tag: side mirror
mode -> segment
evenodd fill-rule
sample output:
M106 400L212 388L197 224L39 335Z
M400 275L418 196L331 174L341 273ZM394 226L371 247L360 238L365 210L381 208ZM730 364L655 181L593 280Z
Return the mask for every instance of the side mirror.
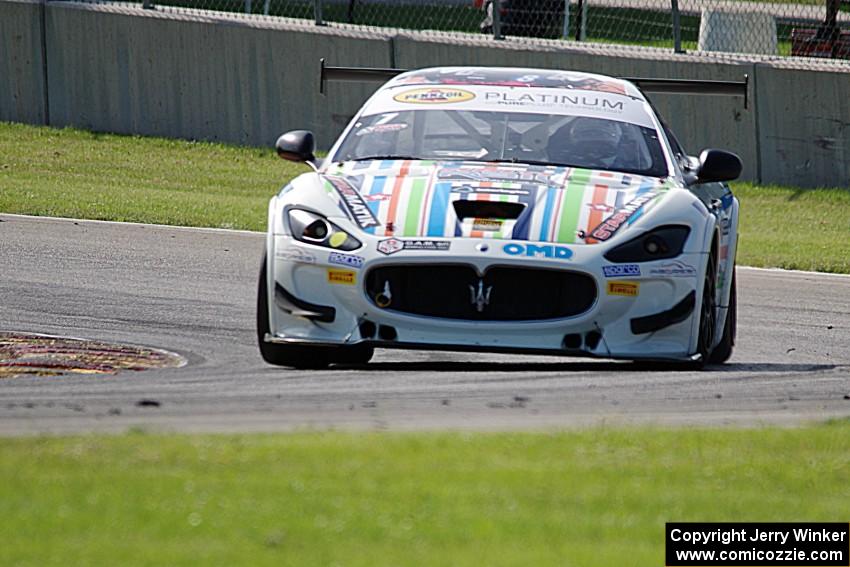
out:
M698 183L730 181L736 179L740 176L743 166L741 160L736 154L722 150L716 149L707 149L702 151L699 158L699 164L696 174Z
M309 163L315 161L315 140L312 132L304 130L297 130L288 132L280 136L275 145L278 156L286 160L296 162L305 162Z

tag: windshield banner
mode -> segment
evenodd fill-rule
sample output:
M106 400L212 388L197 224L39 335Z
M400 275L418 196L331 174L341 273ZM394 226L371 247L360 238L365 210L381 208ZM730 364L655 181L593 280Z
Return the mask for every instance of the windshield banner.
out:
M521 113L571 116L583 116L621 121L649 128L653 127L647 103L627 95L578 89L511 87L480 85L455 85L411 86L406 85L389 87L378 93L363 110L363 117L388 112L428 109Z

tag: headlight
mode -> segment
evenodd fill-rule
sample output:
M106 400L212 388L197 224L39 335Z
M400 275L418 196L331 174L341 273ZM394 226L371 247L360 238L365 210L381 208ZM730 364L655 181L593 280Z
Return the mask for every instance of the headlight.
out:
M294 238L299 241L306 243L344 251L352 251L361 247L362 243L322 216L308 211L296 209L289 209L288 216L290 229Z
M642 262L673 258L681 254L685 243L690 232L690 228L686 226L674 225L665 225L657 228L632 239L616 247L604 254L605 259L615 263L636 262Z

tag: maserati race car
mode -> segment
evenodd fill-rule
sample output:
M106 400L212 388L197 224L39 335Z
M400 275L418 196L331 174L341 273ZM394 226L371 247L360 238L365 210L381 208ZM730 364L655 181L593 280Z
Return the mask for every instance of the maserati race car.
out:
M724 182L739 177L743 165L736 155L720 150L705 149L698 158L688 156L648 102L644 92L746 95L746 82L677 81L654 79L621 79L585 73L534 69L453 67L418 70L327 68L322 64L322 85L325 80L389 80L363 105L324 159L316 159L313 135L305 130L285 133L275 145L281 158L310 164L313 170L294 179L269 201L267 243L258 285L257 326L260 352L267 363L296 367L368 362L375 347L571 355L609 358L674 360L696 365L724 362L730 357L735 339L736 300L734 271L739 204Z

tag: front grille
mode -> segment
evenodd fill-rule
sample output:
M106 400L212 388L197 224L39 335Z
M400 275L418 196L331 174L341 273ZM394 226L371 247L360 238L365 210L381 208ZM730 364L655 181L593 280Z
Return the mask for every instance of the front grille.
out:
M451 319L501 321L515 321L563 318L578 315L589 310L595 301L597 292L594 279L588 275L563 270L517 267L504 265L490 267L481 277L472 265L394 265L373 268L366 274L365 291L372 302L383 309L410 314Z

